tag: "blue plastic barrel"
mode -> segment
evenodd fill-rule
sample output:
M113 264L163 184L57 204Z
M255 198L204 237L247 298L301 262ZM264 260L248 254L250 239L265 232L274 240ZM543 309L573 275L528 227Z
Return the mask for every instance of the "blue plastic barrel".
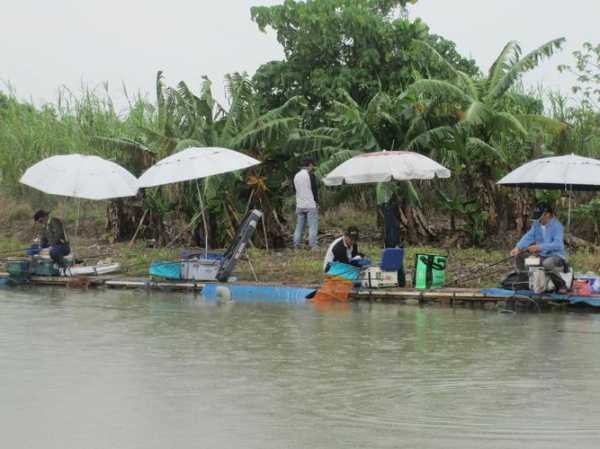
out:
M206 284L202 290L203 297L208 300L215 300L219 299L240 302L251 302L281 304L305 304L307 301L307 296L315 292L315 289L289 287L244 285L236 284Z

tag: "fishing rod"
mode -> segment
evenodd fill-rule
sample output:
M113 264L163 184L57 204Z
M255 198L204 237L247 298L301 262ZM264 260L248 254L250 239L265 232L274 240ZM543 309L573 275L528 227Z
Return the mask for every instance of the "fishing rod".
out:
M135 263L134 263L127 265L122 265L121 268L122 270L126 271L130 269L135 268L141 267L145 265L148 266L151 264L155 267L161 267L179 264L182 262L179 260L176 261L173 261L155 262L154 263L146 261L142 261Z
M19 253L25 252L26 250L30 249L29 245L28 247L15 249L9 250L7 250L0 252L0 257L8 257L16 255Z
M476 278L481 277L485 274L489 275L493 274L499 270L494 270L488 273L484 273L489 269L505 263L516 256L511 255L498 261L478 269L467 274L462 276L460 276L451 281L448 285L453 285L460 281L468 281Z
M75 258L78 260L89 260L103 257L110 256L114 256L114 253L98 253L100 254L95 254L84 256L80 256L76 255Z
M96 254L81 256L75 255L75 259L80 260L89 260L97 258L109 256L113 256L113 253L98 253L100 254ZM11 257L11 255L7 255L3 256L0 253L0 261L5 260ZM25 256L24 254L24 257L34 257L32 256Z

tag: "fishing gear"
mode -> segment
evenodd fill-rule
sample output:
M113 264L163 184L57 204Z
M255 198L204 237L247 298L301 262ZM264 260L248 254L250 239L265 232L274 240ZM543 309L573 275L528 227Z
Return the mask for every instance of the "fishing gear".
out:
M28 247L22 248L17 249L7 250L0 252L0 257L4 258L5 257L9 257L19 255L19 253L22 253L30 249L29 245Z
M460 281L469 281L476 278L481 277L485 274L488 275L494 274L493 273L498 270L495 270L489 273L484 273L489 269L499 265L505 263L511 259L516 256L511 255L498 261L478 269L467 274L462 276L460 276L451 281L448 285L453 285Z

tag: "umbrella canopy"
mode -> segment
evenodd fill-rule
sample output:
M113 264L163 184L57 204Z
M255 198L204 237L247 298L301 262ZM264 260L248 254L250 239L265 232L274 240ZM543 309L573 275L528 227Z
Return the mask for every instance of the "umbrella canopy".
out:
M50 157L39 162L28 169L21 178L20 182L43 192L51 194L84 199L97 200L103 200L122 197L135 196L138 190L136 178L128 171L116 163L94 156L75 154L69 154Z
M595 159L583 157L572 154L570 155L544 158L531 161L514 170L500 180L498 184L507 186L551 190L580 191L593 191L600 190L600 161Z
M172 155L159 161L144 173L138 180L139 187L152 187L201 178L244 169L259 164L259 161L241 153L229 149L214 147L199 148L192 147Z
M345 161L326 176L322 181L329 186L336 186L344 184L355 184L387 182L393 180L401 181L440 178L449 178L451 174L449 170L431 159L417 153L405 151L382 151L362 154Z

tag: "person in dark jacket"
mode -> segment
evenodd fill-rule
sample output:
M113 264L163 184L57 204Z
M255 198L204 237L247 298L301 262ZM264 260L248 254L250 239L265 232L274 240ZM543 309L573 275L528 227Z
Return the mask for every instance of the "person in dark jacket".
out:
M65 267L64 257L70 254L71 250L64 228L63 223L57 218L50 216L49 212L43 210L39 210L34 214L33 221L42 226L40 234L40 244L41 248L49 248L49 254L51 259L61 268Z
M357 244L359 239L359 232L357 228L351 225L345 232L344 235L333 241L329 247L325 256L323 267L324 272L328 272L329 265L333 262L338 262L348 264L354 264L364 257L364 255L358 252L358 248Z

